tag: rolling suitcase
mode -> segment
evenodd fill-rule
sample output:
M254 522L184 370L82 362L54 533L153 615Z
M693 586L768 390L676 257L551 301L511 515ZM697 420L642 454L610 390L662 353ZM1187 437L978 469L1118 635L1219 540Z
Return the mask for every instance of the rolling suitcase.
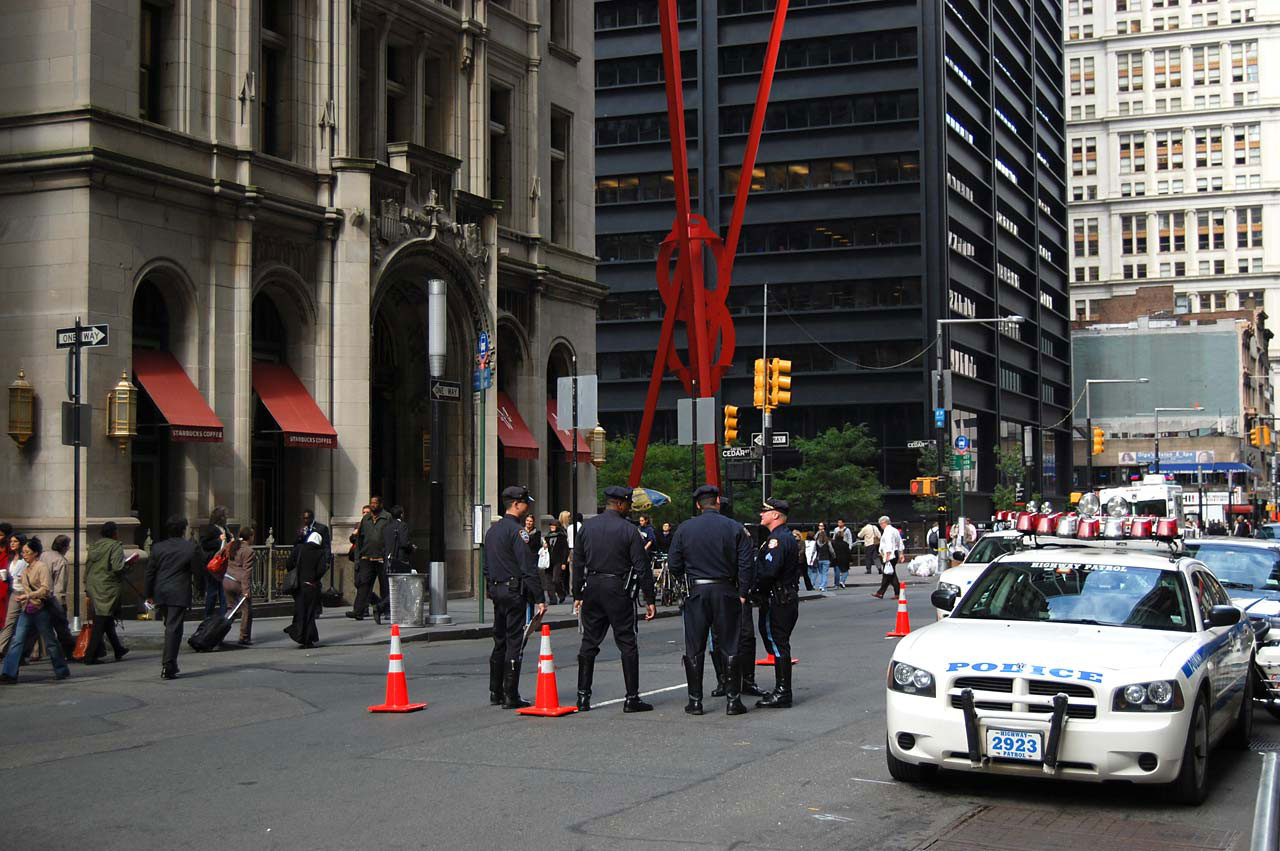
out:
M214 614L204 619L188 640L189 647L198 652L209 652L217 649L229 632L235 617L248 595L240 599L232 610L223 614Z

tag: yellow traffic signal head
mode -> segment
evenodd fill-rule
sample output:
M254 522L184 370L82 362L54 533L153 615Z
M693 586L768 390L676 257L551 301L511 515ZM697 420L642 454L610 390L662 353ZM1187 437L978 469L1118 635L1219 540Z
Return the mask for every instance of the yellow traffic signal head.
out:
M766 405L767 389L766 361L760 357L754 360L754 384L753 406L757 408L762 408Z
M936 477L926 477L922 479L923 489L922 487L923 495L932 497L936 495L937 491L936 489L937 483Z
M1093 427L1091 437L1092 443L1091 450L1091 454L1095 456L1101 454L1104 450L1105 441L1104 438L1104 431L1099 427Z
M923 479L919 478L914 478L910 481L909 488L909 492L914 496L922 495L923 491Z
M1261 445L1260 436L1260 428L1257 426L1253 426L1249 431L1249 443L1251 446L1258 447Z
M772 358L769 363L768 387L769 391L768 396L770 406L790 404L791 400L790 390L791 386L791 378L790 373L792 366L791 361L778 358Z
M729 444L735 442L738 435L738 407L733 405L724 405L724 443Z

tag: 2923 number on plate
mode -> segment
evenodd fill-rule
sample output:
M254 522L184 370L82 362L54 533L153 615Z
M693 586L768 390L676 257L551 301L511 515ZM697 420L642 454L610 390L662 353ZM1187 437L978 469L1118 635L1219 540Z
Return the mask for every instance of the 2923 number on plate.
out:
M986 732L987 753L989 757L1031 761L1043 761L1041 734L1033 732L990 729Z

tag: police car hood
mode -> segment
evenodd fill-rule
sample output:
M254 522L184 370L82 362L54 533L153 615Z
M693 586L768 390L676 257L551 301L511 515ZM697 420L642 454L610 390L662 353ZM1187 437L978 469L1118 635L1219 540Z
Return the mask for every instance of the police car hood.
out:
M1280 594L1268 591L1237 589L1227 589L1233 604L1242 610L1247 617L1262 618L1280 617Z
M1006 664L1077 670L1110 671L1159 665L1181 644L1195 645L1196 633L1160 630L1061 623L946 618L903 638L894 654L894 659L923 667L937 675L966 671L970 673L997 672ZM1183 651L1176 661L1181 662L1189 651Z

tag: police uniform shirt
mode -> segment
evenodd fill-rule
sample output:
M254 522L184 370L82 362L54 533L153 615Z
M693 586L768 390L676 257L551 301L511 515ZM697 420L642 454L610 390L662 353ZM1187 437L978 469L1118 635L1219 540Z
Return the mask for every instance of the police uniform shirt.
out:
M715 511L708 510L679 525L674 534L669 553L669 564L674 574L685 574L691 579L718 579L736 581L740 597L746 597L754 581L755 566L751 543L738 522Z
M537 569L536 559L528 544L529 536L522 521L508 514L504 514L499 521L493 524L486 533L484 539L484 572L489 582L504 583L517 578L523 579L524 595L538 601L545 601Z
M800 548L791 531L785 523L772 531L759 553L757 570L761 580L784 587L797 588L803 566L803 560L800 554Z
M607 510L601 514L588 520L583 524L575 545L573 559L574 573L572 590L574 599L580 599L587 574L610 574L625 579L631 571L635 571L643 589L646 602L653 602L653 573L648 569L644 546L645 539L640 530L613 510Z

